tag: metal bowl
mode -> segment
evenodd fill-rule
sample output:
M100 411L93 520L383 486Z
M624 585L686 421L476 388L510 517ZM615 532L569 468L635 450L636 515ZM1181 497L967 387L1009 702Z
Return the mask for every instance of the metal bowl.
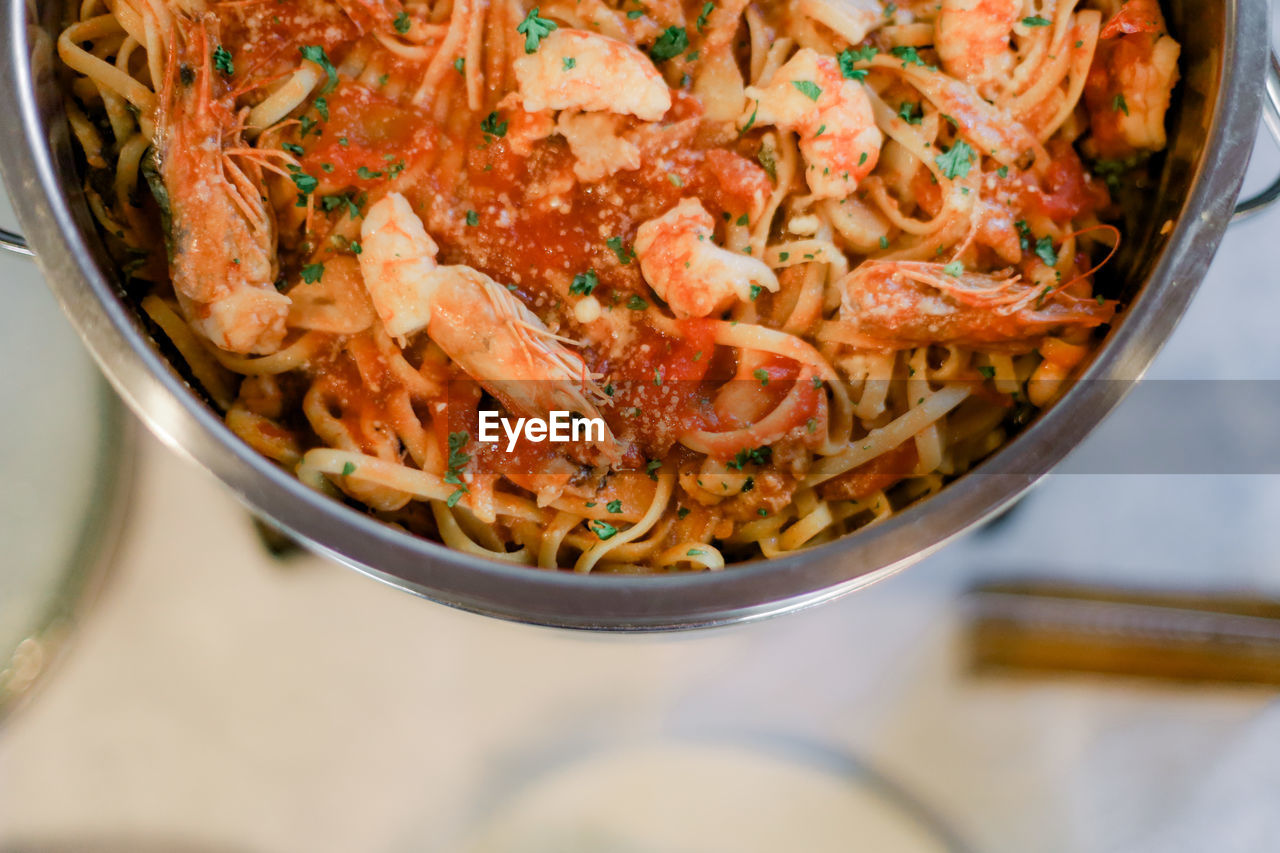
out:
M0 126L0 167L47 282L118 392L158 436L211 471L251 507L323 553L375 578L443 604L504 618L563 627L632 631L699 627L756 619L833 599L906 567L1012 502L1089 433L1142 375L1194 294L1230 220L1258 125L1264 91L1280 106L1280 64L1268 60L1266 0L1174 0L1167 4L1171 28L1183 44L1183 78L1169 123L1170 141L1141 219L1129 224L1129 250L1119 266L1128 306L1080 381L1060 401L974 471L888 520L837 541L780 559L736 564L724 572L662 576L594 576L517 567L459 553L434 542L404 533L313 491L238 440L161 353L121 288L117 272L104 253L83 197L61 104L60 75L52 50L64 4L0 0L0 110L11 117ZM1280 195L1280 182L1242 207L1252 210Z

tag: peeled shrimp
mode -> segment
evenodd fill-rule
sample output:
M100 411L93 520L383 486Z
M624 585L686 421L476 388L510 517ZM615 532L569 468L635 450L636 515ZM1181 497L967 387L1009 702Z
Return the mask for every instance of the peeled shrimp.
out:
M743 118L743 126L770 124L799 133L799 149L806 160L806 180L813 195L819 198L843 198L855 190L859 182L876 166L883 137L876 124L870 101L861 82L844 79L834 58L804 47L773 75L768 85L762 88L748 87L745 95L756 102Z
M971 85L985 98L994 98L1015 67L1016 57L1011 48L1010 39L1014 26L1022 15L1023 0L941 0L940 9L935 21L935 45L945 72Z
M590 112L608 112L633 115L645 121L658 121L670 109L672 102L669 88L649 58L632 46L604 35L571 29L557 29L542 40L535 53L521 56L513 64L520 98L526 111L575 109Z
M722 248L713 242L714 220L697 199L685 198L678 205L662 215L641 225L633 245L645 279L678 317L700 317L723 313L737 300L750 300L753 283L774 292L779 288L778 280L771 269L759 259Z
M1086 81L1084 97L1089 112L1092 135L1089 146L1096 156L1115 159L1125 158L1143 150L1162 151L1166 143L1164 120L1178 76L1177 62L1181 47L1167 32L1158 4L1149 0L1128 0L1102 31L1097 54Z
M515 295L483 273L465 265L441 266L435 261L438 248L403 195L392 192L370 207L362 223L360 270L375 309L388 333L401 341L422 331L469 375L519 416L547 418L552 411L569 411L593 419L601 416L596 402L606 398L591 377L584 360L565 345L567 341L552 333ZM597 446L600 458L614 463L621 459L622 448L606 428L604 441Z
M264 201L261 165L251 149L239 149L240 161L228 149L240 148L242 121L235 115L233 99L228 92L215 98L211 57L211 41L216 41L217 18L210 14L197 21L175 14L175 34L156 117L155 155L162 188L158 195L168 214L171 276L179 304L192 326L219 348L236 353L268 354L278 350L285 336L290 299L276 290L275 221Z

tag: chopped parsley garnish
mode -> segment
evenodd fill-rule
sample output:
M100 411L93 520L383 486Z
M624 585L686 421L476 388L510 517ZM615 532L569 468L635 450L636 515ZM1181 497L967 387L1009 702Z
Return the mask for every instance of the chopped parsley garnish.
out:
M755 284L750 284L750 298L752 301L756 300L760 293L762 289L761 285Z
M768 446L762 446L756 448L740 450L730 462L726 463L727 467L741 471L746 463L762 464L768 464L772 456L772 448Z
M1008 177L1009 171L1008 166L1002 165L996 171L997 175L1003 179Z
M649 54L655 62L663 62L681 54L688 48L689 44L687 33L683 27L673 27L666 29L658 38L650 49Z
M1015 222L1015 227L1019 235L1020 248L1024 251L1028 251L1031 247L1031 238L1032 236L1030 228L1026 220L1019 220Z
M990 379L994 378L996 372L994 367L989 365L982 365L977 368L979 373L986 379Z
M889 248L889 240L887 236L882 235L879 239L879 245L882 250L885 250Z
M349 245L349 248L352 253L358 255L362 254L363 250L362 245L358 241L352 240Z
M1048 19L1037 15L1038 16L1030 16L1022 18L1022 24L1027 27L1035 27L1050 26L1052 22Z
M356 468L355 464L349 461L344 464L341 474L343 477L349 476L355 472Z
M213 52L213 61L215 69L219 71L225 75L230 76L234 74L234 64L232 55L223 45L218 45Z
M301 156L304 154L304 150L301 146L294 143L283 143L281 147L284 150L297 156Z
M313 103L314 108L324 121L328 121L330 117L327 101L324 97L317 97Z
M935 161L948 179L963 178L967 176L974 160L975 151L963 140L956 140L949 150L935 157Z
M757 118L759 101L757 99L751 115L746 123L739 132L740 137L746 134L753 126Z
M1122 93L1119 93L1114 96L1112 104L1113 111L1122 112L1127 116L1130 114L1128 106L1125 97Z
M407 34L411 27L411 22L409 16L406 11L401 11L395 18L393 22L394 29L400 34Z
M898 116L907 123L911 125L917 125L922 122L923 114L921 104L905 101L900 105L898 112Z
M861 81L865 79L868 72L864 69L855 69L855 63L859 61L869 61L879 52L877 48L871 46L863 48L852 48L842 51L838 56L838 64L843 78L853 80Z
M606 245L613 251L619 262L624 265L628 265L635 256L634 250L629 247L624 247L621 237L615 236L606 240Z
M360 204L349 196L345 195L334 195L326 196L321 199L321 207L326 212L330 212L344 205L346 205L350 218L355 219L361 215Z
M508 121L499 121L499 113L495 111L488 114L481 122L480 127L483 133L493 137L500 138L504 137L508 128Z
M470 440L469 432L449 432L448 437L449 454L447 460L447 470L443 481L460 487L454 494L460 497L462 493L468 491L468 487L461 480L461 471L471 459L470 455L463 452L463 450Z
M602 541L610 539L618 533L618 528L601 520L593 520L588 525L589 529Z
M1053 267L1057 264L1059 259L1057 253L1054 249L1051 238L1048 235L1037 240L1035 247L1035 254L1048 266Z
M622 502L618 499L610 501L605 505L608 512L617 514L622 512Z
M649 306L646 300L638 295L632 295L627 301L626 305L629 309L637 311L643 311Z
M598 277L593 268L584 273L580 273L575 275L569 289L570 293L575 294L590 295L598 285Z
M367 167L362 165L357 170L357 176L363 180L370 180L383 177L384 173L381 171L376 171L368 169Z
M757 509L757 513L761 518L769 516L769 512L766 508L762 507Z
M327 75L327 81L318 94L323 95L335 88L338 83L338 72L327 56L323 47L318 45L308 45L300 47L300 52L303 58L318 65Z
M769 374L767 370L763 368L758 368L753 371L753 376L763 385L767 385L769 382Z
M467 210L465 216L465 221L468 226L474 226L478 225L479 219L477 212L473 210Z
M318 180L314 177L303 171L297 166L289 163L288 168L290 176L300 193L304 196L308 195L316 189L318 185Z
M690 514L691 510L686 507L680 507L677 512L677 518L682 520Z
M953 277L958 277L964 273L964 266L959 260L946 264L943 268L943 272L947 275Z
M562 71L568 71L576 67L576 58L572 57L564 57L562 60Z
M698 32L702 32L708 20L710 13L715 9L715 4L709 0L702 7L701 12L696 21L696 28Z
M304 282L308 284L312 284L321 280L324 272L324 267L323 263L314 263L303 266L301 270L301 277Z
M749 224L749 214L744 213L736 220L735 224L739 226L745 226Z
M754 478L749 475L745 480L739 493L751 492L755 487Z
M662 466L662 462L658 460L650 460L646 462L645 469L650 478L656 481L657 479L657 472Z
M797 81L792 81L792 85L803 94L811 100L816 102L822 93L822 89L814 82L807 80L801 80Z
M891 54L902 61L902 67L905 68L909 65L916 65L933 71L933 67L929 65L920 58L916 47L906 46L898 46L890 49Z
M559 26L554 22L539 16L540 8L535 6L517 26L516 32L525 36L524 50L527 55L536 52L542 39L550 35Z
M702 549L692 548L688 550L686 555L689 557L703 556L705 553Z
M626 13L626 17L630 20L636 20L643 16L645 13L643 8L629 11Z
M453 508L469 490L465 487L460 487L450 494L446 500L446 506Z

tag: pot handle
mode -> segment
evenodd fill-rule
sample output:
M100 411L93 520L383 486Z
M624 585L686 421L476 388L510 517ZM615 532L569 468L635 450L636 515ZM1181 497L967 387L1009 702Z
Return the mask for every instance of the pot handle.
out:
M22 236L16 233L0 228L0 248L19 255L31 257L35 254L31 250Z
M1270 58L1264 88L1263 123L1268 129L1277 145L1280 145L1280 56L1273 50L1270 54ZM1280 200L1280 176L1277 176L1268 187L1253 195L1238 202L1233 215L1233 222L1242 220L1265 209Z

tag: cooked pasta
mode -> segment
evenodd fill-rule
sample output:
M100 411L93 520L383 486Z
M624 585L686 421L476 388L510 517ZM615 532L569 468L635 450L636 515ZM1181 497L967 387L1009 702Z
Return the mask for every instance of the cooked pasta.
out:
M957 0L882 4L876 0L546 0L536 7L512 0L83 0L58 44L72 77L67 118L84 154L87 200L158 338L242 440L313 486L407 530L475 555L547 568L619 572L706 570L814 546L878 521L940 489L994 451L1039 408L1052 404L1087 359L1120 306L1095 290L1094 274L1120 241L1107 181L1161 148L1179 50L1153 0ZM557 413L568 417L564 442L554 435Z

